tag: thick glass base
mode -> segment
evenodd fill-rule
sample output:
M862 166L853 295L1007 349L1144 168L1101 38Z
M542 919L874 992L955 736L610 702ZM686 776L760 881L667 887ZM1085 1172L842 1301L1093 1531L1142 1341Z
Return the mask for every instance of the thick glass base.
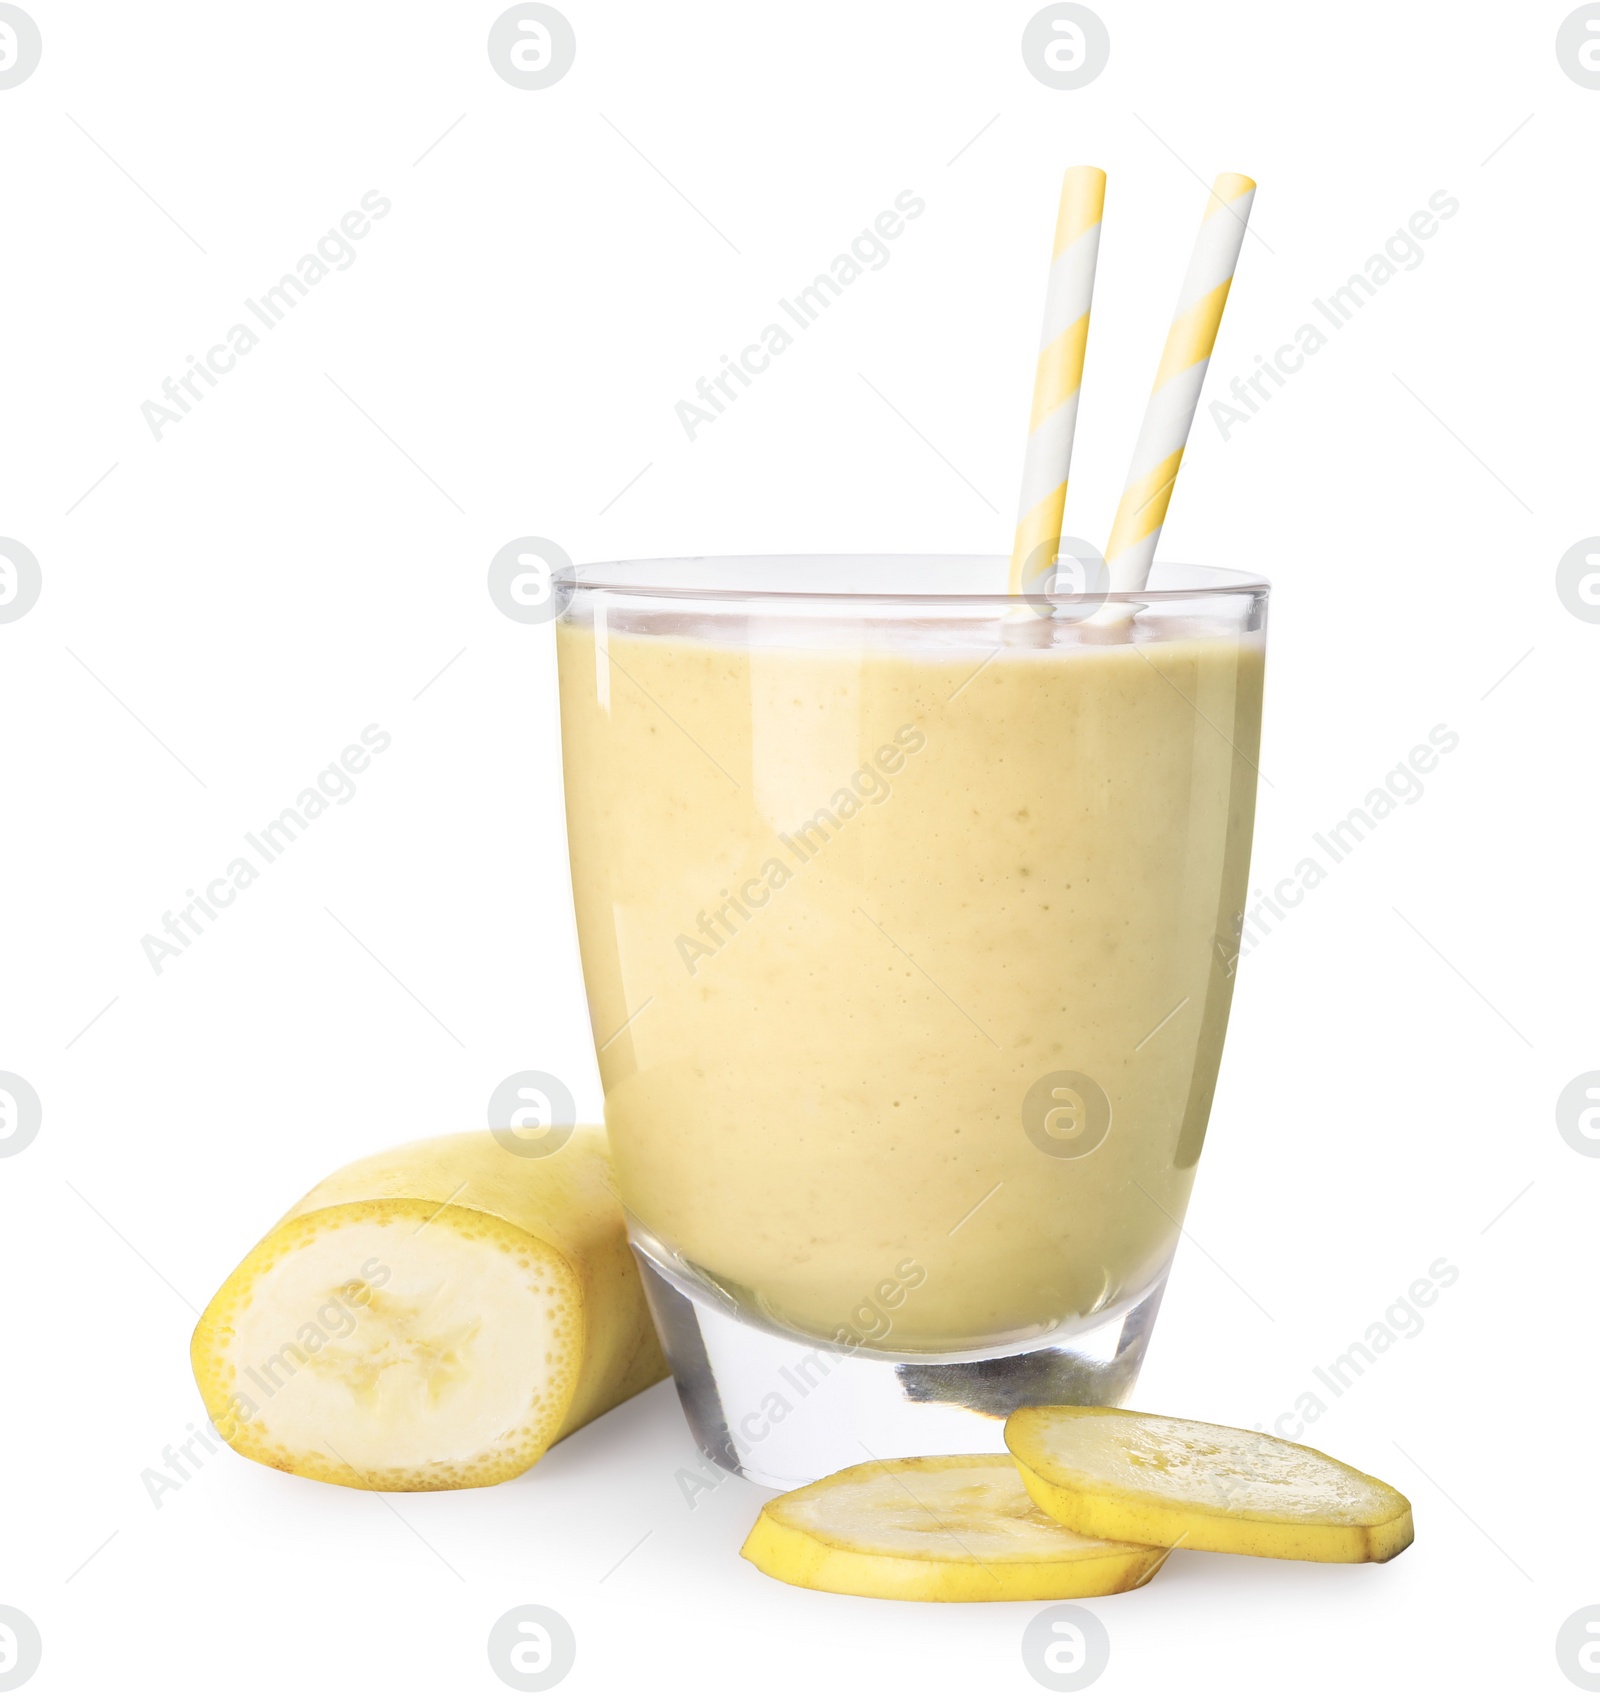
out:
M645 1290L691 1431L705 1456L722 1468L763 1485L786 1490L872 1458L1002 1450L1001 1423L1018 1407L1056 1404L1114 1405L1133 1390L1165 1284L1165 1270L1146 1292L1071 1329L983 1355L888 1355L866 1348L848 1350L755 1323L657 1259L635 1242Z

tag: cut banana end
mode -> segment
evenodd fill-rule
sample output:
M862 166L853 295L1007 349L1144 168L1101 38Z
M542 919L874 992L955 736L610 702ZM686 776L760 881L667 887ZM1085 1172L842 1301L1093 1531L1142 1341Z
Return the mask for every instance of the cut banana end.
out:
M938 1602L971 1602L1082 1598L1123 1592L1145 1584L1165 1561L1168 1550L1082 1537L1060 1526L1030 1503L1013 1462L1003 1455L960 1455L865 1463L768 1501L740 1553L763 1573L798 1587L867 1597Z
M1061 1524L1085 1535L1217 1552L1325 1562L1386 1562L1413 1542L1412 1505L1390 1486L1316 1451L1263 1433L1111 1408L1045 1407L1018 1410L1006 1422L1005 1439L1031 1499Z
M482 1132L430 1140L353 1163L315 1188L254 1248L212 1299L193 1335L192 1362L202 1397L219 1434L243 1456L309 1478L371 1489L405 1491L493 1484L523 1472L556 1440L662 1377L666 1373L613 1194L603 1132L579 1127L559 1151L541 1159L519 1157Z

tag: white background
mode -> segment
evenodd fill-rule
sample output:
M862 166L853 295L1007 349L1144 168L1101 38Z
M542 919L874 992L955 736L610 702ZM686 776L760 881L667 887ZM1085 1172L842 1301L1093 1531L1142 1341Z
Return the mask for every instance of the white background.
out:
M762 1492L732 1480L690 1510L673 1475L696 1458L669 1386L657 1387L495 1490L387 1499L283 1477L224 1452L155 1508L140 1475L203 1416L186 1360L195 1311L278 1212L327 1169L384 1144L481 1123L492 1087L525 1066L565 1076L587 1115L599 1109L565 870L550 629L505 618L485 592L489 557L516 535L553 537L577 560L709 551L1006 549L1060 170L1101 163L1111 179L1068 530L1103 539L1209 177L1244 170L1261 183L1210 391L1280 344L1439 189L1460 212L1230 440L1201 413L1162 551L1267 574L1275 587L1255 883L1281 877L1438 723L1461 745L1243 964L1210 1140L1138 1404L1245 1426L1270 1424L1441 1255L1460 1280L1306 1435L1414 1498L1418 1543L1387 1568L1326 1569L1179 1553L1148 1590L1093 1605L1113 1641L1100 1691L1571 1690L1553 1654L1560 1622L1596 1602L1592 1242L1600 1169L1556 1135L1557 1093L1599 1062L1593 733L1600 634L1556 597L1559 556L1597 530L1594 163L1600 103L1556 62L1561 6L1103 3L1110 67L1078 93L1043 87L1019 52L1032 3L562 4L578 35L572 73L539 93L509 87L484 50L497 3L142 7L28 0L45 45L39 70L0 97L7 255L0 527L41 561L39 603L0 632L6 807L0 1060L43 1100L38 1139L0 1166L5 1325L0 1596L39 1624L45 1656L32 1690L502 1691L484 1651L490 1623L522 1601L559 1608L580 1641L568 1689L1033 1691L1018 1645L1035 1605L931 1609L790 1591L737 1559ZM394 738L359 785L158 977L139 942L372 722ZM691 444L672 409L907 188L928 210L817 325ZM158 442L140 407L373 188L393 203L356 252Z

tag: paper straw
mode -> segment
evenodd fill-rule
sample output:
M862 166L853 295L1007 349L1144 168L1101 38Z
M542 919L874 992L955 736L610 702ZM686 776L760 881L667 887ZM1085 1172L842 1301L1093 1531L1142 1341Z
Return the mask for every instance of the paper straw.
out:
M1064 173L1037 365L1017 524L1009 577L1009 593L1018 595L1053 564L1058 550L1082 375L1100 233L1106 176L1098 167L1072 167Z
M1106 551L1111 591L1139 591L1145 587L1241 248L1256 185L1249 177L1226 172L1215 181L1164 349Z

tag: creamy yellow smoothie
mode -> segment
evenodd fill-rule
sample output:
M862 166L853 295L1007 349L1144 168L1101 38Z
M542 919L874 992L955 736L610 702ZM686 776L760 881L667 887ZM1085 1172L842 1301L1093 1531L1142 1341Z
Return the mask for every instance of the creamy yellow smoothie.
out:
M978 619L806 634L792 644L733 640L687 615L629 630L614 614L601 633L576 609L557 626L565 780L577 924L619 1185L644 1243L770 1325L896 1352L970 1351L1050 1334L1137 1298L1160 1280L1175 1245L1211 1103L1230 1000L1253 817L1263 669L1261 636L1147 613L1118 640L1096 625Z

